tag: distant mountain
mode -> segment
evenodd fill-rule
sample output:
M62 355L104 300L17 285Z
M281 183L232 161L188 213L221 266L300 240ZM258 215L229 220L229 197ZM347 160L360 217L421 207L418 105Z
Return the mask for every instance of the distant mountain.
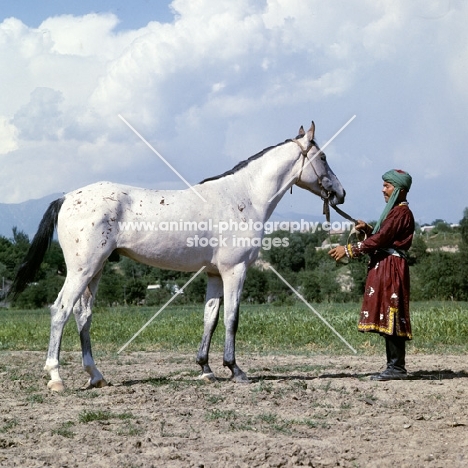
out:
M30 200L16 204L8 204L0 203L0 235L8 238L12 238L12 229L15 225L18 230L26 233L31 240L37 230L40 221L49 204L54 200L61 197L63 194L52 194L42 198Z

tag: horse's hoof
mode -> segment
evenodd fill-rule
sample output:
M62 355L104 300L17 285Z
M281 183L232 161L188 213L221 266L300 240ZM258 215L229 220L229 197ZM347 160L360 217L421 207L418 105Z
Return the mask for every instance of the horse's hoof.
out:
M101 379L92 385L96 388L102 388L108 386L108 384L106 380L105 379Z
M57 392L63 392L65 389L65 387L62 380L50 380L47 385L47 388L52 391Z
M200 379L205 381L209 383L216 383L217 381L216 377L215 377L214 373L210 372L212 373L205 373L200 375L199 378Z
M251 382L248 378L246 374L242 372L242 373L231 377L231 380L236 383L246 384L250 384Z
M97 388L102 388L108 386L108 385L107 381L103 378L102 379L95 381L97 382L92 382L91 379L89 379L86 387L84 388L88 389Z

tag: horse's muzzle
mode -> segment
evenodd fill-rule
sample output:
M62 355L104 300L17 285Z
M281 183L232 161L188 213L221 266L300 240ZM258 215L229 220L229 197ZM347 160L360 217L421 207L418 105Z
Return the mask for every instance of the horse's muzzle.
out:
M327 200L330 205L333 206L339 205L344 203L346 194L345 190L343 190L341 194L339 194L335 192L328 192L327 196L323 197L321 197L325 200Z

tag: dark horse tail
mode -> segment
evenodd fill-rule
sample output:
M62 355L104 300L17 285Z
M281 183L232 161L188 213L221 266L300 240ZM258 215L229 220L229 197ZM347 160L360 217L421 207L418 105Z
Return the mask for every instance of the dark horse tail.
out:
M50 246L57 223L58 215L65 198L63 197L52 202L46 211L39 225L38 230L34 237L23 262L20 267L12 284L8 294L15 300L24 290L29 283L33 282L43 260L46 252Z

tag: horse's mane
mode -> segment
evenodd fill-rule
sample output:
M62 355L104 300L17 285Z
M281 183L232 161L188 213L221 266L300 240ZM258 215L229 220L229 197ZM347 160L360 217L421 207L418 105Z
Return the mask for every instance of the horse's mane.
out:
M247 159L240 162L231 169L219 175L210 177L203 180L198 184L201 184L211 181L219 179L234 174L248 165L252 161L257 159L261 157L272 149L283 145L292 141L293 140L289 139L277 145L268 147L264 149L258 153L252 156Z

